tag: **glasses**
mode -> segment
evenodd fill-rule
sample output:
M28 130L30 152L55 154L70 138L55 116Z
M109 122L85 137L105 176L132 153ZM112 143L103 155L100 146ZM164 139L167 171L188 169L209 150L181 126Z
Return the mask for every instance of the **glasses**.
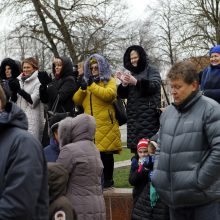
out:
M98 66L97 65L95 66L91 66L90 69L91 71L96 70L98 70Z

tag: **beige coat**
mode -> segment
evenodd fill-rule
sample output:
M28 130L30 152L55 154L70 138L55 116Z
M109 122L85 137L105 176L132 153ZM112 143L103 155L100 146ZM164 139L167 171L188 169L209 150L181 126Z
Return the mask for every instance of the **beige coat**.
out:
M21 74L18 78L21 88L22 89L30 95L33 102L33 104L28 103L22 96L18 95L18 98L16 103L25 113L28 119L28 131L33 135L40 141L42 140L43 130L45 122L44 117L44 107L43 103L40 102L40 98L39 93L40 82L38 78L38 71L35 71L30 77L23 82L22 82L21 78Z
M106 220L105 208L105 204L101 184L101 178L103 170L103 166L100 158L100 154L93 142L96 126L94 117L86 114L81 114L74 118L69 117L61 121L59 124L58 135L59 133L60 146L61 150L57 162L62 163L68 171L70 176L69 179L66 196L68 197L72 204L77 216L77 220Z

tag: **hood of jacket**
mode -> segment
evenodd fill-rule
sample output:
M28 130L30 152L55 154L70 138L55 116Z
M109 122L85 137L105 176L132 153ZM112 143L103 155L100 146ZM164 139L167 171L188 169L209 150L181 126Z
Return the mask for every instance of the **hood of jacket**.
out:
M5 125L9 126L18 127L22 129L27 130L28 128L28 121L26 115L23 110L20 109L15 103L9 102L6 104L5 111L7 113L7 117L0 117L0 128L7 126Z
M93 54L85 61L84 68L84 79L85 79L87 83L89 78L92 74L90 68L90 61L93 57L96 61L97 60L99 70L99 74L100 80L104 82L108 82L111 77L111 74L109 64L107 60L102 56L98 54Z
M69 176L68 172L62 164L54 162L49 162L47 163L48 169L48 176L49 192L50 202L52 202L60 196L63 195L65 195L67 187Z
M96 123L94 117L87 114L80 114L74 118L68 117L61 121L59 124L58 131L60 148L67 144L72 143L83 140L88 140L93 141L95 134L96 127Z
M124 55L123 61L124 63L124 67L128 70L135 74L137 74L143 71L149 63L149 60L147 55L145 51L141 46L137 45L133 45L129 47L128 47ZM137 52L139 54L139 58L138 62L137 67L134 67L131 63L130 58L130 54L133 50Z
M60 78L62 78L66 76L70 76L68 75L74 76L74 67L72 62L70 58L68 57L62 56L64 57L59 57L60 60L61 58L63 66L62 67L60 75ZM52 68L54 76L55 76L55 66L53 62Z
M19 61L16 61L10 58L6 58L1 62L0 75L1 79L7 79L5 73L5 68L7 65L10 66L12 73L12 78L15 78L19 76L21 72L21 67Z

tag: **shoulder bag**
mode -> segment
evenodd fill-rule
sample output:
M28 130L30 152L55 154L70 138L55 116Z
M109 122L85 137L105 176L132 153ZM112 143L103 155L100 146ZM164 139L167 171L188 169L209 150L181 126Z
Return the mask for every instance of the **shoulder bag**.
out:
M118 95L117 98L113 101L113 105L115 110L115 115L119 125L120 126L127 123L127 119L126 104L124 100L122 100Z

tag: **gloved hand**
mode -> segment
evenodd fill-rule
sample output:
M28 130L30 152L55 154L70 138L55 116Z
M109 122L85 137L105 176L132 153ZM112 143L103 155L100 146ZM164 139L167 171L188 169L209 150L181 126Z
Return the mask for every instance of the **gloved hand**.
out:
M143 157L140 159L140 163L144 165L145 163L145 165L149 163L149 156L145 156L147 157Z
M38 74L38 78L41 84L43 85L47 85L53 80L51 78L46 71L39 71Z
M94 76L93 79L95 83L101 82L100 81L100 76Z
M144 167L150 170L153 170L154 160L153 162L152 156L149 156L148 159L148 161L145 161L143 165Z
M87 84L85 80L83 79L82 79L80 84L80 88L83 90L86 90L87 88Z
M89 76L88 85L89 87L94 81L94 80L93 76Z
M21 90L19 80L16 78L11 78L9 81L9 86L12 91L16 93Z

